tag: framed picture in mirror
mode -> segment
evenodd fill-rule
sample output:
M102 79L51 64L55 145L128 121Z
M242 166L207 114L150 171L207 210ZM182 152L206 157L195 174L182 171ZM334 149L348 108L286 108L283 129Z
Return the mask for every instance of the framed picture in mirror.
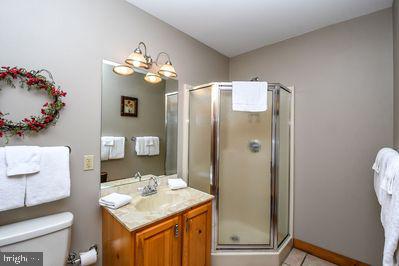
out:
M121 96L121 116L125 116L136 117L138 116L138 99L133 97L125 96Z

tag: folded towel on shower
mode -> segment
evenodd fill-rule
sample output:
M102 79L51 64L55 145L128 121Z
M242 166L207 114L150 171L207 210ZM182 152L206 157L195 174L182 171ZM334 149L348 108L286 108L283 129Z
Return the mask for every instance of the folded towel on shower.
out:
M170 189L175 190L185 188L187 187L187 183L182 179L178 178L174 179L168 179L168 185Z
M248 82L238 81L232 81L232 107L233 111L258 112L262 112L267 110L267 96L268 82L258 82L252 81Z
M100 197L99 203L102 207L103 206L113 209L117 209L121 207L130 203L132 199L132 197L128 195L116 193L112 193L108 195L101 198Z
M26 175L26 193L25 206L32 206L61 199L70 196L70 180L69 157L69 148L62 146L57 147L41 147L41 158L40 171L37 173Z
M40 167L41 155L40 148L37 146L5 146L5 154L7 170L7 176L21 175L35 173L40 171Z
M0 211L3 211L11 209L19 208L24 206L25 197L26 181L26 175L11 176L7 176L6 169L5 147L0 147Z

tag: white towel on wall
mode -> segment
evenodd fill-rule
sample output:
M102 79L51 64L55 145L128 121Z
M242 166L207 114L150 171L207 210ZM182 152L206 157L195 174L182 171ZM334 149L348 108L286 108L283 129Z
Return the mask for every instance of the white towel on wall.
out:
M149 151L147 146L146 143L147 140L146 137L136 137L135 140L135 149L137 156L143 156L148 155Z
M125 150L125 137L113 137L114 142L114 146L110 146L109 157L109 159L120 159L124 158Z
M102 161L107 160L109 160L109 156L111 147L115 145L114 138L112 137L105 136L101 137L101 152L100 156Z
M267 109L267 96L268 82L258 82L252 81L248 82L240 81L232 81L232 107L233 111L259 112L266 111Z
M26 198L25 202L26 206L32 206L65 198L70 196L70 180L69 157L69 149L66 147L41 147L41 159L40 172L33 174L26 175Z
M40 148L37 146L5 146L5 153L7 169L7 176L21 175L35 173L40 171L40 165L41 157Z
M375 161L373 165L374 175L374 186L378 200L381 206L381 222L383 226L385 239L383 255L383 266L389 266L398 265L395 258L399 239L399 190L398 173L399 175L398 159L399 155L396 151L390 148L383 148L378 153Z
M5 148L0 147L0 211L3 211L11 209L19 208L24 206L25 197L26 179L25 175L13 176L8 177L6 173L6 167Z
M149 143L151 143L152 144L148 145L149 152L148 150L148 155L151 156L159 155L159 148L160 144L159 139L158 137L148 137L149 139Z
M395 253L398 247L399 235L399 185L398 187L399 182L394 182L393 188L394 192L391 196L387 194L382 198L381 220L384 228L385 241L384 245L383 262L383 266L387 266L398 265L397 262L395 264Z

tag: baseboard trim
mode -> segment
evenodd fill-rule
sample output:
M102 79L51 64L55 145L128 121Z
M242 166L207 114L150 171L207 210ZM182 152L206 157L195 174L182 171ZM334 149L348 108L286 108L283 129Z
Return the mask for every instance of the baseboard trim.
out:
M293 244L294 248L298 249L322 259L341 266L368 266L370 265L356 260L336 253L311 244L298 239L294 239Z

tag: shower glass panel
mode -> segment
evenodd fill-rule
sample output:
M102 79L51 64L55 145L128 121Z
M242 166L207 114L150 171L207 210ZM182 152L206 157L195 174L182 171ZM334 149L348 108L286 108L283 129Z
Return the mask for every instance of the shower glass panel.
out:
M178 132L178 92L174 92L165 94L165 116L166 138L166 148L165 167L165 171L166 175L177 174L177 151L178 143L177 145L178 139L177 140Z
M278 157L277 161L278 167L277 179L278 189L278 205L277 209L278 211L278 233L277 237L279 246L289 233L289 215L290 175L290 132L291 94L284 90L280 90L279 105L279 115L278 132L279 136L278 151Z
M212 87L206 87L206 88L190 91L189 122L189 160L188 167L189 185L199 190L210 193L211 165L211 134L212 130L211 123L211 111L212 91Z
M189 122L188 175L189 186L213 194L215 198L215 207L213 215L214 234L213 247L214 251L241 250L277 249L290 234L290 166L291 93L289 89L278 83L268 83L268 109L264 112L237 112L232 110L232 83L212 83L196 87L189 92Z
M272 104L273 95L271 91L268 92L268 110L264 112L251 113L247 112L237 112L232 110L232 90L220 90L219 133L219 190L218 245L270 245L270 230L271 212L270 208L271 194L271 173L270 166L271 162ZM259 150L252 148L256 144L260 145Z

